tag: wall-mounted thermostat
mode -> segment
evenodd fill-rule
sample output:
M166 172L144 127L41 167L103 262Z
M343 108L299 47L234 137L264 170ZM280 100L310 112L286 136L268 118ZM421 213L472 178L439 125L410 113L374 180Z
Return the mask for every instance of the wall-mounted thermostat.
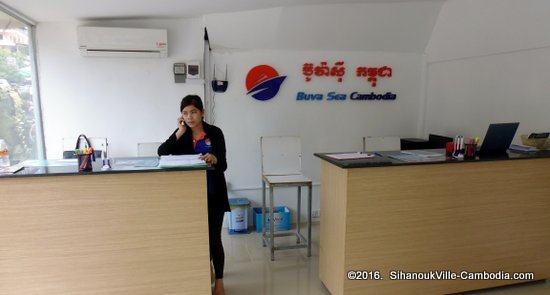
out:
M201 78L200 63L197 61L190 61L186 63L187 69L187 79L199 79Z

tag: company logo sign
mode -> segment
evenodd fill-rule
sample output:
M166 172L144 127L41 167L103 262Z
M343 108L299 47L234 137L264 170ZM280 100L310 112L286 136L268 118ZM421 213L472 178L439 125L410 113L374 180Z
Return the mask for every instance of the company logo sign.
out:
M272 98L279 92L281 85L286 78L286 76L279 76L279 73L272 67L268 65L259 65L252 68L248 73L246 77L246 81L247 95L251 95L255 99L262 101L268 100Z
M316 92L300 91L296 93L296 101L344 101L348 100L353 101L395 101L398 95L391 92L379 93L367 90L368 91L351 91L347 93L343 93L336 91L331 91L323 93ZM329 61L322 61L318 63L311 62L307 62L302 65L302 74L306 82L310 82L314 79L325 80L328 78L336 79L337 83L342 83L346 74L346 65L343 60L339 60L333 63ZM364 79L372 88L376 88L379 83L389 79L393 76L393 68L388 65L360 65L352 67L356 70L354 76Z

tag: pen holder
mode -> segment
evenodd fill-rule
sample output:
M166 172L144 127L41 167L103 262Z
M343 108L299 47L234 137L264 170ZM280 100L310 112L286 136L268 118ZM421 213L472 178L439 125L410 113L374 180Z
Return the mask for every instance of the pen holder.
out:
M92 153L89 153L85 154L77 155L78 162L79 172L88 172L92 171Z
M476 144L465 144L465 150L464 157L470 159L475 158L476 154L476 150L477 146Z
M448 157L452 157L454 152L454 142L447 142L445 147L446 149L446 156Z
M92 161L95 161L94 151L88 138L82 133L77 139L75 147L75 153L77 157L78 161L78 168L79 172L87 172L92 171ZM84 141L86 146L84 149L80 149L80 145L81 141Z

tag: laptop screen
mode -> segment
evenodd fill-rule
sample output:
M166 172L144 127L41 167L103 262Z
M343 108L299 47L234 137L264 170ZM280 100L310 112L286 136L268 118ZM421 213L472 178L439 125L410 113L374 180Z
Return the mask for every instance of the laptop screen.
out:
M479 151L479 155L489 155L504 154L509 147L514 137L519 125L519 122L512 123L506 123L490 124L483 142Z

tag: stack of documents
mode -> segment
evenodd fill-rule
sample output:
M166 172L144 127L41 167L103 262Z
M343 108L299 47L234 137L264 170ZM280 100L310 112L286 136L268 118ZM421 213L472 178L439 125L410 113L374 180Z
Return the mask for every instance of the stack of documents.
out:
M392 154L387 156L392 158L406 162L430 162L443 161L446 159L444 154L442 153L432 151L422 150L406 150L408 151L403 151L398 154Z
M327 156L333 158L333 159L342 160L362 159L373 158L375 155L376 154L368 153L354 152L356 153L351 153L331 154L327 154Z
M22 167L12 166L10 167L0 167L0 175L11 174L13 174L17 172L22 169L24 168Z
M443 157L445 156L443 153L425 150L409 150L405 151L401 151L403 152L401 153L414 155L421 157L427 158L438 157Z
M131 168L140 167L157 167L159 163L159 158L157 157L127 157L123 158L113 158L113 163L116 168L123 167L133 167Z
M176 155L162 156L160 157L159 166L161 168L170 168L189 167L204 166L208 166L204 160L199 159L200 154L196 154L194 155Z
M511 144L509 148L509 150L514 151L512 152L529 153L533 153L538 151L538 148L531 146L516 144Z

